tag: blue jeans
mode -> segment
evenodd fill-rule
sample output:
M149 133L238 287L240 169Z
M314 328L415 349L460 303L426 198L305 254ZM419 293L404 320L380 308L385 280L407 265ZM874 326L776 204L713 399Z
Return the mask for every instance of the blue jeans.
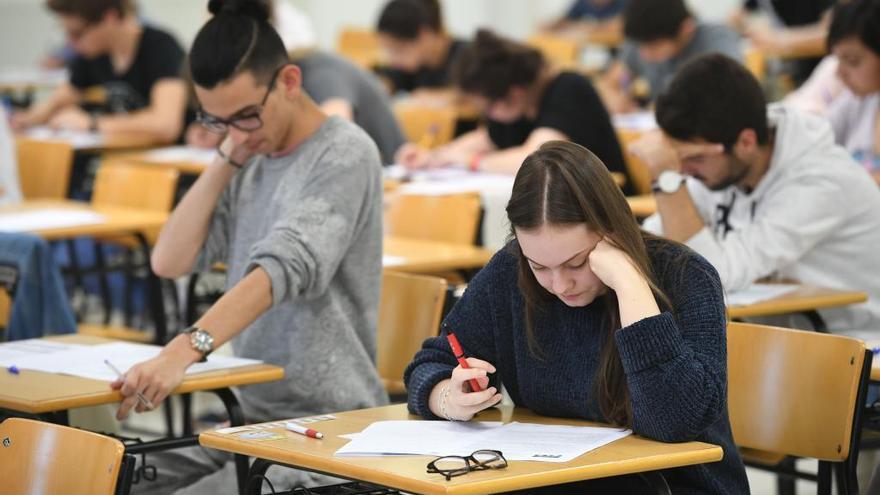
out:
M10 233L0 232L0 267L5 273L14 275L11 313L6 332L7 340L16 340L40 337L51 334L76 333L76 323L58 267L54 262L49 244L41 238L30 234Z

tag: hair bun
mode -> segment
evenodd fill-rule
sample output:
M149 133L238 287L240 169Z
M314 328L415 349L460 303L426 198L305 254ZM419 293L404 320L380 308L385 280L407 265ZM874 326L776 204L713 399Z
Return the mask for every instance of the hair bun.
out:
M271 6L269 0L209 0L208 5L209 12L214 15L226 14L253 18L259 21L268 22L270 17Z

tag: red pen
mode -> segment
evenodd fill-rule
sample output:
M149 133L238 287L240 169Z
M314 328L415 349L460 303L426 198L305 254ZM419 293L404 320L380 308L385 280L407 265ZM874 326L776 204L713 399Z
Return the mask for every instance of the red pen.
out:
M465 369L470 369L461 346L456 336L452 332L448 332L447 337L448 341L457 360L460 366ZM469 379L469 384L472 392L478 392L483 390L476 378Z
M293 422L286 422L285 427L287 430L295 432L312 438L321 439L323 438L323 434L315 430L298 424Z

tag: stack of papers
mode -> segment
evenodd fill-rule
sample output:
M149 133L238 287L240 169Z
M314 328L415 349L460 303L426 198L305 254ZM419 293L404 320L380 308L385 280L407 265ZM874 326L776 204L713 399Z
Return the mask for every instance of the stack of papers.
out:
M488 449L501 451L506 459L521 461L568 462L590 451L630 435L631 431L618 428L547 425L523 423L423 421L380 421L372 424L358 434L346 445L336 452L336 456L373 456L418 455L444 456L449 455L467 456L475 451Z
M0 344L0 366L7 367L17 365L15 364L27 357L37 355L45 355L57 352L70 350L79 348L84 346L77 344L71 344L42 339L29 339Z
M91 211L83 210L59 209L48 208L44 209L0 214L0 231L7 232L30 232L58 228L64 228L85 225L98 224L105 221L105 216Z
M146 156L149 161L162 163L181 162L188 162L209 165L217 154L214 149L199 148L191 146L173 146L153 150L148 152Z
M104 145L105 140L102 135L97 133L60 129L58 130L43 126L39 126L30 129L26 132L26 136L32 139L41 140L68 141L74 149L85 149L98 148Z
M743 290L729 293L726 294L727 306L743 306L757 303L775 298L796 290L799 286L796 284L760 284L756 283Z
M9 353L5 350L7 346L13 346L18 343L0 344L0 366L14 366L21 370L29 370L70 375L104 381L114 381L118 378L103 360L107 360L124 373L136 364L155 357L162 350L161 346L146 345L123 342L114 342L106 344L81 346L69 346L65 349L21 354ZM261 363L263 361L211 354L206 362L193 364L185 371L188 375Z

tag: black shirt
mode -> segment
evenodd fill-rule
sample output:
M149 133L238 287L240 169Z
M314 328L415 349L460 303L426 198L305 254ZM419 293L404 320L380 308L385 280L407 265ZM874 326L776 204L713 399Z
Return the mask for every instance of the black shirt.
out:
M452 85L451 77L452 67L467 43L460 40L453 40L449 47L446 58L440 66L436 68L423 67L414 72L406 72L391 68L379 68L378 73L389 80L394 87L393 92L402 91L410 92L419 88L438 88L447 87Z
M770 0L774 12L785 26L799 26L811 24L819 21L822 17L823 13L834 5L834 0ZM750 10L756 10L762 7L763 2L756 0L747 0L745 3L746 8Z
M168 78L180 79L184 53L177 41L167 33L144 25L135 56L129 68L122 74L115 73L109 55L103 55L90 60L78 55L72 63L70 70L70 83L76 88L80 90L99 85L104 88L107 98L104 110L109 113L126 113L149 106L152 88L158 80Z
M601 159L609 170L626 174L626 170L622 151L608 113L590 82L580 74L569 72L562 72L552 81L546 87L539 106L537 117L533 120L525 118L509 124L488 120L489 137L499 150L522 145L536 128L552 128L566 135L570 141L585 147ZM631 180L627 180L627 185L631 184Z

